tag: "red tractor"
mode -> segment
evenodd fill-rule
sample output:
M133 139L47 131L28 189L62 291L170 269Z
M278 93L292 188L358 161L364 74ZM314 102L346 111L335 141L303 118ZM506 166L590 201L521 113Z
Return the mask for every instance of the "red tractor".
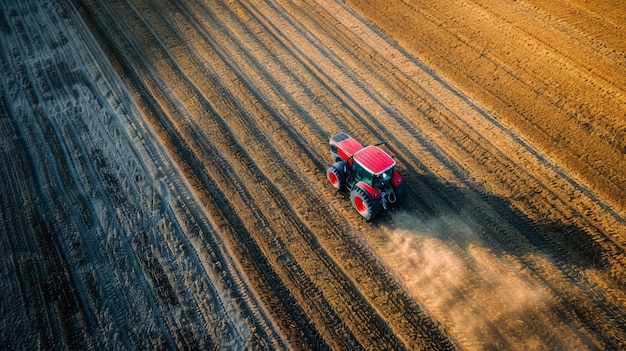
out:
M332 185L338 190L347 190L350 194L351 203L358 213L367 220L371 220L379 214L382 209L386 209L389 203L394 203L402 198L405 188L402 177L395 168L396 163L391 156L377 146L384 143L364 147L352 137L344 133L340 133L331 137L329 141L331 154L335 162L327 170L327 177Z

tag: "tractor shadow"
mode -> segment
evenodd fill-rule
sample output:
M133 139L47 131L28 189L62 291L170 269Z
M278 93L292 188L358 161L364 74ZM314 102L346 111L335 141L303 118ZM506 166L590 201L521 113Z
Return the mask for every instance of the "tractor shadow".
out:
M441 182L438 178L429 175L415 174L405 178L407 186L406 196L400 204L395 204L377 218L377 224L393 230L401 230L439 238L443 241L453 241L465 249L471 245L487 248L496 255L510 255L521 257L529 253L540 254L561 265L606 270L610 269L609 255L593 238L592 233L573 225L556 221L540 221L531 219L513 207L510 201L475 188L458 186ZM537 208L549 206L548 204L535 204Z

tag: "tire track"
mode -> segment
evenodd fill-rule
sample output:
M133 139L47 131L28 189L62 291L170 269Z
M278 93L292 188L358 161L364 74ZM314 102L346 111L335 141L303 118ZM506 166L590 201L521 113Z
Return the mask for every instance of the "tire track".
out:
M126 207L129 212L138 211L134 207L123 204L129 200L124 197L108 195L120 190L116 187L121 184L118 179L119 174L115 174L103 169L107 166L104 157L96 155L94 166L87 164L85 174L89 175L101 198L107 198L112 201L104 205L107 209L106 213L118 213L118 222L113 225L120 233L127 233L132 232L133 221L127 222L123 215L119 215L118 209ZM112 290L110 285L103 287L109 297L112 297L112 302L107 302L108 307L113 311L114 317L120 325L125 325L123 329L130 329L126 317L122 315L121 310L127 310L131 308L119 296L127 296L128 293L120 293L121 290ZM89 231L79 226L77 231L82 237L82 242L90 256L90 262L106 262L106 258L96 249L92 248ZM104 130L108 129L112 143L118 145L121 149L125 149L124 143L128 143L124 136L124 132L120 132L121 126L110 123ZM139 272L139 267L134 259L134 254L127 239L123 235L119 238L123 244L123 249L131 259L131 265ZM96 270L98 281L109 282L116 281L108 269ZM136 198L140 198L134 188L126 187L127 195ZM148 297L150 292L145 281L140 277L139 282ZM138 165L130 161L122 169L128 168L137 170ZM87 153L84 147L82 149L85 157ZM122 170L122 178L131 178L124 175ZM101 106L107 106L100 99ZM84 287L78 291L88 291ZM81 141L77 141L77 145L81 145ZM80 252L73 254L80 256ZM76 87L75 83L71 86Z
M254 258L253 261L244 257L242 262L244 268L252 266L260 274L259 278L267 285L276 284L277 278L260 252L259 247L254 244L246 227L226 198L216 184L206 176L204 161L200 161L192 152L186 141L182 139L174 129L168 134L175 146L174 150L182 153L182 159L188 162L194 174L202 184L203 188L213 190L203 193L204 197L217 205L210 207L219 212L214 218L227 218L232 229L228 230L223 223L219 225L222 230L228 232L237 239L234 241L244 246L235 249L246 252ZM291 297L287 291L283 290L281 286L274 286L273 291L279 301L270 301L269 304L277 308L284 303L287 311L282 312L292 314L293 324L299 326L299 330L309 330L312 344L316 343L314 335L306 324L300 324L305 321L295 304L290 302ZM204 159L213 162L218 162L215 168L220 174L231 167L225 161L217 161L221 158L216 151L209 151L210 156ZM152 113L163 113L158 106L162 103L156 101L148 102L149 106L153 106ZM136 70L134 65L145 61L135 57L125 68ZM166 128L173 128L167 126L170 122L170 117L165 114L160 120ZM143 96L150 97L152 93L145 87L141 87L144 83L136 81L141 89L147 93ZM231 175L236 179L237 175L232 171L224 174L223 179L229 179ZM133 51L120 50L119 53L133 53ZM197 133L193 128L188 128L187 131ZM197 138L201 141L209 141L204 138ZM266 299L273 295L261 296ZM120 41L116 36L112 36L116 41ZM119 55L120 59L124 59L124 55ZM189 140L197 139L192 136ZM164 96L162 93L155 96ZM171 101L174 105L176 102Z
M539 43L540 47L546 48L561 61L569 62L570 66L575 67L591 81L600 80L602 84L611 86L623 95L625 87L622 80L623 74L620 68L623 64L619 56L620 52L611 48L620 48L620 45L604 45L588 37L587 33L599 33L595 30L585 31L566 21L550 21L554 12L548 12L530 4L504 4L497 6L479 0L474 2L487 16L497 18L499 23L500 30L504 32L519 33ZM520 12L527 14L522 22L520 20ZM619 33L620 29L611 29L609 33ZM554 7L566 10L567 6L558 6ZM578 21L582 23L587 22L588 18ZM605 24L609 16L603 16ZM553 27L547 26L548 21ZM532 21L532 25L528 22Z
M82 293L79 273L67 264L71 256L69 249L60 238L59 231L72 222L71 217L78 217L75 213L64 213L65 203L72 203L67 192L68 187L73 185L72 180L64 179L58 176L58 169L70 169L66 159L58 163L54 161L58 154L67 156L67 150L59 150L60 143L52 137L47 144L41 142L45 139L41 129L51 125L52 117L39 105L45 102L44 96L49 92L45 78L37 70L37 61L33 61L30 66L22 66L21 73L25 79L21 81L24 91L25 99L30 99L29 105L34 107L31 119L22 114L28 113L23 104L13 115L13 123L19 125L19 135L27 136L30 134L31 141L25 149L30 150L29 155L32 172L28 173L37 180L35 187L38 191L38 198L44 201L43 209L31 208L31 219L34 226L33 243L37 243L42 251L41 255L48 258L45 262L48 272L56 281L50 285L52 292L50 299L58 298L64 337L77 343L84 342L83 347L93 344L93 340L88 340L89 336L97 335L92 322L94 317L89 308L89 298ZM19 14L12 10L8 10L20 18L15 20L14 25L10 30L30 39L28 43L39 42L39 47L25 49L21 48L16 49L22 57L34 57L38 51L45 51L40 39L35 39L29 31L40 27L27 22L31 17L30 13ZM85 339L72 337L74 328L90 330ZM57 214L62 225L58 226L53 224L56 220L46 213L52 213L51 208L58 208ZM78 290L76 294L62 290L64 285L75 288L71 290ZM49 191L56 183L60 189L66 189L66 191ZM43 163L48 165L49 169L46 173L46 167L35 167ZM80 195L73 194L75 199L81 200ZM27 118L18 123L15 118ZM34 135L25 130L29 125L31 130ZM35 14L42 9L37 8L32 10ZM65 201L55 198L64 197ZM46 159L53 162L41 162ZM37 168L44 168L42 172Z
M43 307L47 297L47 286L37 289L32 288L38 285L32 280L47 281L48 273L43 262L36 258L41 255L37 247L30 244L35 241L31 222L23 214L28 211L23 207L30 205L34 207L34 201L22 189L29 178L27 170L31 164L27 154L28 147L18 135L17 130L8 115L2 117L3 152L0 153L3 165L11 165L11 167L2 167L3 180L2 184L1 199L2 226L0 231L2 242L2 270L5 289L4 295L13 297L12 305L3 305L2 309L3 325L7 326L0 334L3 345L16 348L21 340L33 340L46 347L52 347L55 340L62 340L56 320L50 310ZM0 103L3 111L10 111L7 91L3 88ZM21 311L17 311L9 306L27 306ZM19 321L35 319L34 326ZM44 315L37 319L37 311L44 311ZM22 157L14 158L9 157L12 153ZM19 232L22 235L12 235ZM3 67L1 73L7 68ZM9 62L3 59L3 63Z
M616 48L621 49L622 59L625 51L623 36L625 26L624 25L626 17L624 14L626 9L621 1L610 1L603 3L595 4L578 1L540 1L530 0L530 4L548 15L575 27L580 28L580 32L585 36L591 37L592 41L597 42L599 47L606 48Z

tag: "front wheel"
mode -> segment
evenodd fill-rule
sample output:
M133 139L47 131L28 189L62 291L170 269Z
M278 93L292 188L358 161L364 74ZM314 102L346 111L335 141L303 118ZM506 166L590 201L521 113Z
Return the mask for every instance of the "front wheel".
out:
M338 190L343 190L345 187L345 174L343 170L343 166L340 162L336 162L328 168L326 173L328 179L333 186Z
M380 201L373 199L371 195L367 192L358 186L354 186L350 193L351 203L358 213L368 221L372 219L378 215L381 210L381 206Z

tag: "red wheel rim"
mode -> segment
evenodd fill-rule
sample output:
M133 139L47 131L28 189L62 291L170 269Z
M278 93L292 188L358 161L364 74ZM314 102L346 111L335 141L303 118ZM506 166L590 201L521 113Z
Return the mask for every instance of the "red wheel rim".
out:
M366 213L367 211L367 207L365 204L364 200L359 196L355 196L354 199L354 206L357 211L362 214Z
M337 187L338 183L338 180L336 176L333 172L328 172L328 178L332 185L336 187Z

